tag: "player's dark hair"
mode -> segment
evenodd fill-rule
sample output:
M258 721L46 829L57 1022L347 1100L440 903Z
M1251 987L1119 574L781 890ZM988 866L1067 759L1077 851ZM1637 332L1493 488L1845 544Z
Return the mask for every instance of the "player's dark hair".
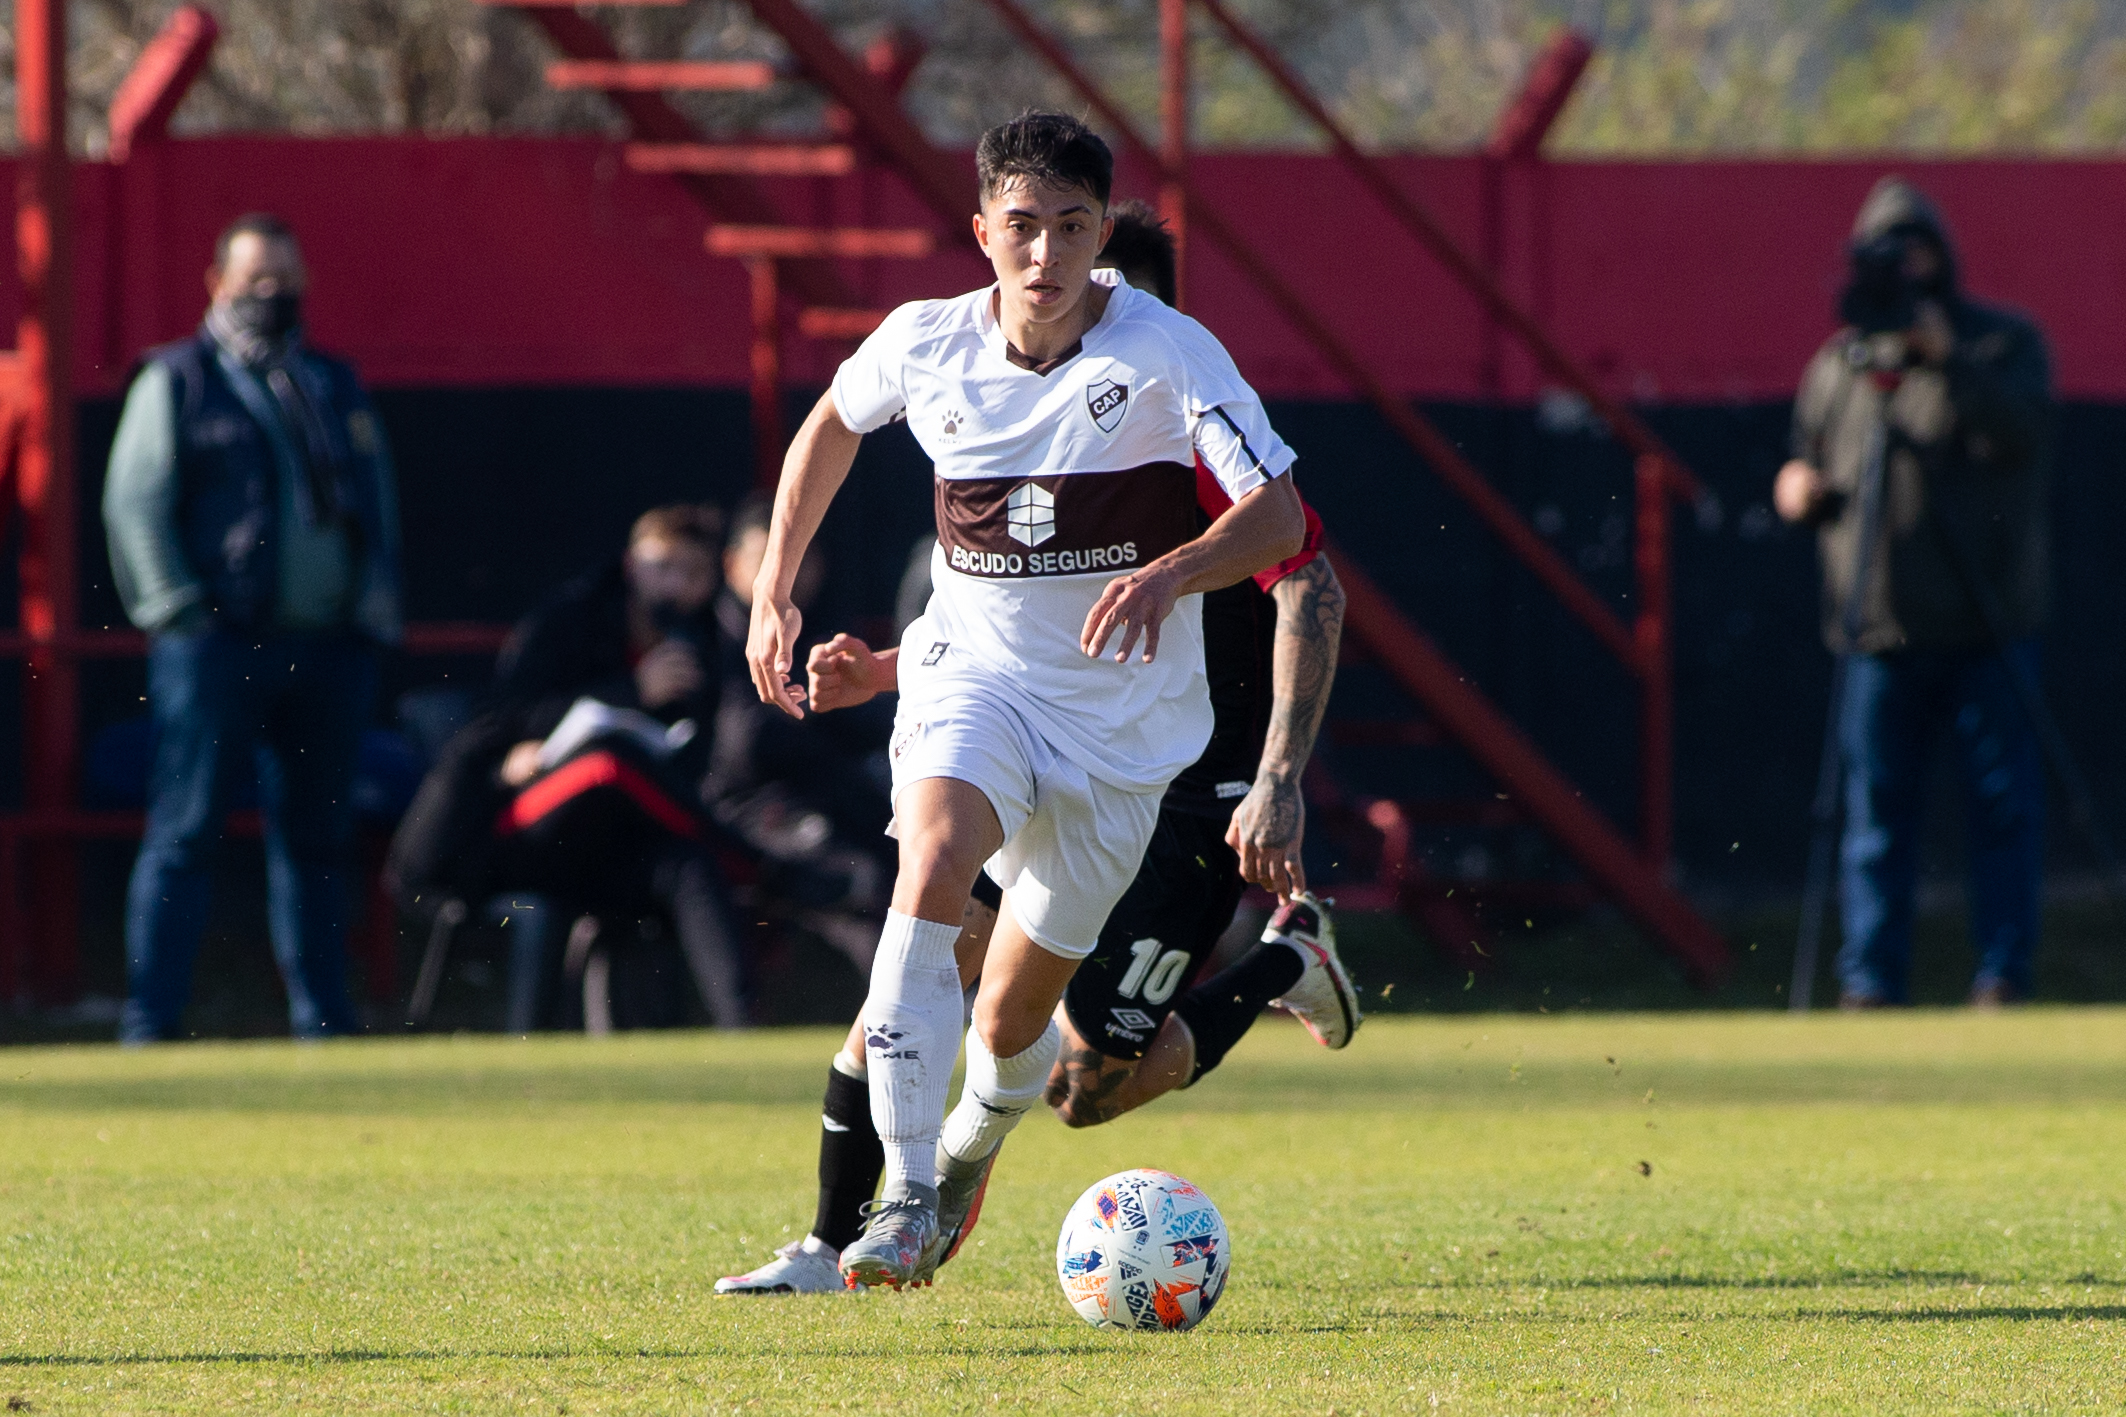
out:
M1067 115L1029 110L1015 119L984 131L978 143L977 158L980 198L985 205L1012 180L1023 179L1054 189L1086 188L1106 207L1112 190L1113 156L1105 142L1079 119Z
M240 216L222 230L215 241L213 267L217 272L226 266L231 245L240 235L253 235L270 242L284 242L300 250L300 245L293 230L284 219L271 213L251 212Z
M632 525L628 543L630 547L650 539L690 544L713 556L719 554L722 543L722 517L718 508L703 504L674 504L651 509L640 515Z
M757 492L749 494L738 506L732 516L730 534L731 539L735 544L754 531L765 534L771 529L773 513L773 499L771 495Z
M1170 307L1177 302L1177 264L1175 239L1169 226L1149 204L1137 199L1126 199L1112 204L1107 211L1115 223L1109 240L1097 259L1096 265L1118 269L1127 277L1137 276L1150 280L1152 293Z

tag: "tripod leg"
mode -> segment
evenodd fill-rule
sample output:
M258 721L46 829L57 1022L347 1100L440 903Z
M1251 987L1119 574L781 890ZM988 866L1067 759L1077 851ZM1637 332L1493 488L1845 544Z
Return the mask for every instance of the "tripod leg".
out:
M1789 1012L1804 1013L1810 1010L1819 961L1823 919L1830 890L1838 824L1838 794L1842 778L1841 735L1850 658L1842 655L1835 660L1812 814L1813 824L1788 1002Z
M463 901L453 899L443 903L436 911L423 959L407 1009L406 1023L416 1026L424 1024L432 1011L455 930L467 916Z

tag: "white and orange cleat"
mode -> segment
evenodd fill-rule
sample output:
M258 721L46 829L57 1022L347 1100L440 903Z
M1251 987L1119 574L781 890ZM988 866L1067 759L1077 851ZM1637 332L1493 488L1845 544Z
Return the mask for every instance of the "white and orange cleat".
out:
M939 1229L936 1191L929 1186L907 1188L915 1194L867 1202L861 1210L868 1224L864 1233L841 1251L838 1270L849 1289L922 1287L929 1284L946 1242Z
M1296 1017L1324 1048L1343 1049L1362 1023L1356 989L1336 950L1334 926L1325 903L1304 893L1278 907L1262 937L1263 942L1283 941L1299 952L1306 963L1304 972L1293 986L1270 1004Z

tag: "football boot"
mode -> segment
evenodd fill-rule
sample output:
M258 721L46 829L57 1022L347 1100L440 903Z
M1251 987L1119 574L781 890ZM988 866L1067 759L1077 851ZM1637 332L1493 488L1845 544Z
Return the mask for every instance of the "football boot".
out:
M1324 902L1309 894L1300 894L1278 908L1261 938L1265 943L1282 940L1297 949L1307 964L1299 980L1270 1005L1296 1017L1322 1046L1335 1050L1345 1047L1362 1022L1356 990L1336 950L1334 926Z
M935 1199L918 1197L867 1202L861 1212L868 1223L863 1234L840 1252L839 1271L848 1289L883 1287L895 1289L926 1284L943 1249Z
M808 1236L778 1248L774 1259L747 1273L718 1279L714 1292L719 1295L746 1295L844 1292L846 1287L838 1268L838 1254L834 1249Z
M937 1151L938 1220L941 1252L925 1279L956 1255L977 1224L986 1190L996 1159L1003 1146L1001 1141L985 1157L972 1161L965 1161L953 1156L941 1143Z

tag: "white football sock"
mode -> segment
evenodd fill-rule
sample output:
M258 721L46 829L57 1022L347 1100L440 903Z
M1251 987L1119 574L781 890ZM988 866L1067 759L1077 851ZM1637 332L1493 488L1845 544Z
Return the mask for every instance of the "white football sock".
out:
M995 1058L973 1028L967 1034L968 1064L962 1098L944 1125L943 1146L953 1156L967 1162L988 1155L1041 1098L1061 1048L1060 1032L1052 1018L1040 1038L1024 1051L1006 1058Z
M872 1117L886 1152L885 1199L904 1198L911 1184L930 1192L934 1178L935 1152L957 1049L962 992L953 948L961 927L889 911L873 966L870 990L862 1011Z

